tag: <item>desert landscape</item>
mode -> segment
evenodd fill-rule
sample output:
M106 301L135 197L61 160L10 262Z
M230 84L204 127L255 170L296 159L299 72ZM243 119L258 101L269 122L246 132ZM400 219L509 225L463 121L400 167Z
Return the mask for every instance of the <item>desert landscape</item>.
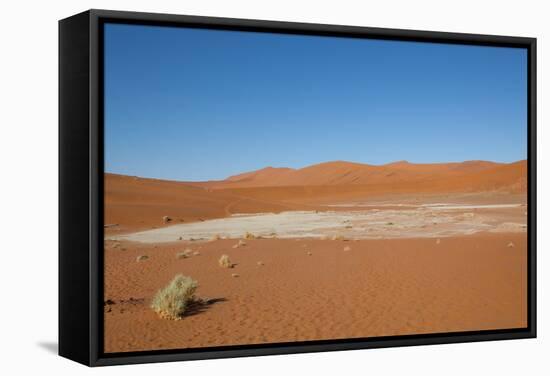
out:
M103 170L104 174L104 352L109 353L170 349L202 349L211 347L521 328L527 326L528 234L528 58L524 49L491 46L212 29L106 24L104 30Z
M378 165L338 161L321 163L298 169L269 167L215 181L193 182L163 180L105 173L104 263L104 350L110 352L189 348L450 332L526 327L527 323L527 166L524 160L512 163L473 161L450 163L417 164L404 161ZM185 303L175 311L164 304L173 286L186 287Z

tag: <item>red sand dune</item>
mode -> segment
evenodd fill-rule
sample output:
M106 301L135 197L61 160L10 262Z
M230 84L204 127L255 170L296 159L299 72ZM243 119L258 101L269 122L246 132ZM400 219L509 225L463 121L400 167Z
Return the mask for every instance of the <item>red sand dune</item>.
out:
M428 181L447 179L455 177L465 177L482 172L491 172L495 169L502 168L511 170L522 169L521 164L525 165L524 161L511 164L504 164L482 161L469 161L460 163L414 164L403 161L378 166L348 162L337 161L318 164L298 169L268 167L263 169L229 177L224 181L208 182L209 185L217 188L240 187L282 186L337 185L399 184L403 184L411 182Z
M105 240L105 351L110 352L312 340L525 327L526 323L526 289L527 235L523 233L484 233L440 239L383 239L354 241L262 239L248 240L246 246L233 249L236 239L205 242L144 243ZM193 222L240 213L276 212L291 210L327 210L321 204L382 199L392 201L433 199L493 202L525 202L527 167L525 161L508 164L473 161L447 164L415 164L400 162L379 166L342 162L323 163L301 169L269 168L233 176L223 181L188 183L105 174L105 223L113 225L105 228L106 236L188 221ZM152 296L179 272L199 280L198 296L213 298L215 303L197 308L178 321L161 319L150 308ZM220 268L217 261L222 254L228 254L237 265L232 269ZM187 248L197 252L191 258L177 259L175 254ZM172 222L163 224L162 216L171 216ZM135 261L142 254L149 257L145 262Z
M289 210L317 210L317 205L332 201L362 199L378 195L399 194L430 194L483 192L526 193L527 166L525 161L507 164L479 161L469 161L461 163L431 164L414 164L406 162L399 162L378 166L346 162L328 162L296 170L287 168L269 168L230 177L222 181L198 182L176 182L109 174L105 174L105 223L119 226L106 228L107 232L141 229L163 225L162 216L170 216L173 221L197 221L228 216L234 213L278 212Z
M275 202L260 198L254 198L242 197L229 192L190 185L185 183L111 174L105 174L104 187L104 204L106 231L107 233L118 232L124 232L164 225L163 217L168 215L171 219L171 223L180 222L192 222L223 217L236 213L278 212L283 211L304 209L304 206Z

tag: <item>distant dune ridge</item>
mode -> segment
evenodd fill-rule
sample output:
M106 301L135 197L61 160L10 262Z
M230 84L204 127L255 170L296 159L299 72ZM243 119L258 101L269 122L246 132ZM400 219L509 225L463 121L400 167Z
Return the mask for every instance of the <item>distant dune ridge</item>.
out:
M469 161L460 163L418 164L401 161L379 166L339 161L322 163L299 169L269 167L259 170L232 176L222 181L192 182L178 182L111 174L105 174L105 223L109 225L105 230L111 232L127 231L163 225L162 216L170 216L176 223L226 217L236 213L279 212L293 210L326 210L323 204L369 198L391 194L432 194L489 192L525 194L527 186L527 164L524 160L508 164L480 161Z
M448 187L454 190L451 184L455 184L457 189L467 189L468 191L507 190L518 192L525 190L526 174L526 160L508 164L484 161L469 161L458 163L415 164L404 161L400 161L382 165L373 165L341 161L326 162L298 169L269 167L228 177L226 180L201 183L216 188L266 187L281 186L367 185L392 184L407 184L415 182L430 182L442 188Z

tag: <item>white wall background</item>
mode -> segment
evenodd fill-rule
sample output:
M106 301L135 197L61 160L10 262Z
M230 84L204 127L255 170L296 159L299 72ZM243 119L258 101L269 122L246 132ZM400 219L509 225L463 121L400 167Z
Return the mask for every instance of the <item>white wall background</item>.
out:
M484 374L491 375L550 374L550 333L548 291L550 285L549 242L548 232L550 209L548 196L543 193L549 191L549 153L543 146L550 147L549 130L545 126L548 119L550 50L550 30L545 1L518 0L482 1L477 0L445 1L410 0L394 1L330 1L270 0L266 1L226 0L147 1L143 0L62 0L56 1L12 1L3 3L0 25L0 88L2 96L0 115L0 234L0 373L6 375L39 373L77 375L83 374L124 375L156 374L201 375L205 374L242 375L316 374L320 375L358 373L371 374L412 374L443 375ZM295 355L89 369L54 355L57 335L57 20L89 8L96 8L308 22L538 37L539 208L539 281L539 339L524 340Z

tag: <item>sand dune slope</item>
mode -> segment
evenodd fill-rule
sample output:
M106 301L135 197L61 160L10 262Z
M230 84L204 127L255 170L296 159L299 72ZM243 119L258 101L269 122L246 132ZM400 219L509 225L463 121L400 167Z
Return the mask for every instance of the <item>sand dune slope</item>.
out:
M305 206L280 203L259 198L247 197L242 197L231 192L219 191L178 182L139 178L135 177L111 174L105 174L104 191L106 233L120 233L183 222L195 222L208 219L225 217L235 213L277 212L289 210L304 209ZM170 217L171 221L165 224L163 220L164 215Z
M434 184L442 189L457 189L470 188L474 190L499 189L517 185L516 190L521 189L522 185L516 183L526 171L526 162L522 161L510 164L505 164L483 161L468 161L460 163L416 164L403 161L377 166L372 165L339 161L318 164L299 169L281 168L270 167L230 177L223 181L207 182L203 184L211 187L218 188L266 187L281 186L317 186L350 185L396 185L404 187L411 184ZM453 184L444 184L450 179ZM455 182L465 182L457 186ZM495 180L494 174L499 175Z
M193 222L216 218L222 218L237 213L281 212L291 210L324 210L320 205L348 200L367 199L377 196L392 194L428 194L494 192L501 194L526 192L527 167L525 161L508 164L497 164L490 162L473 161L461 163L437 164L415 164L401 162L380 166L374 166L345 162L329 162L296 170L285 168L268 168L231 177L226 180L217 182L191 183L158 180L110 174L105 174L105 224L110 225L106 229L107 234L166 225L161 218L168 215L174 222Z

